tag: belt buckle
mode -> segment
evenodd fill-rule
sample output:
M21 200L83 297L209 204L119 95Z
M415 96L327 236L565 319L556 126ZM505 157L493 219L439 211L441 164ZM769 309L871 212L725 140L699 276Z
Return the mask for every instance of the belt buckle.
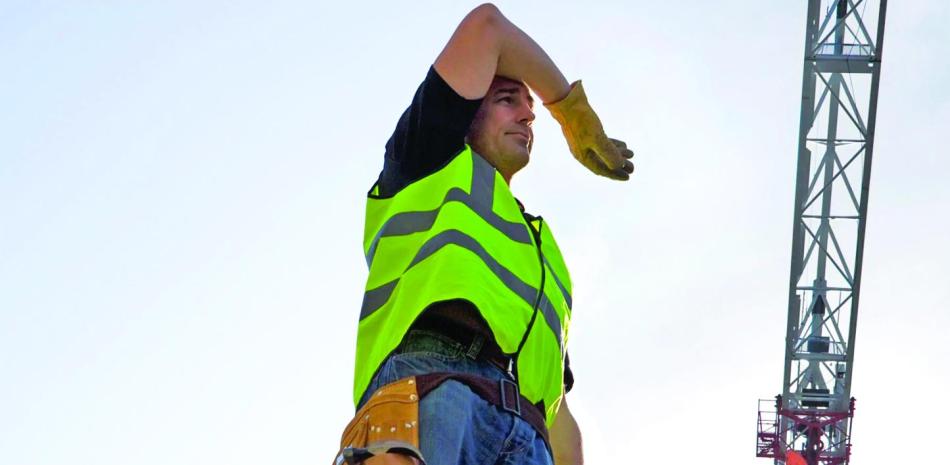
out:
M520 400L520 395L518 385L514 382L506 378L501 378L500 382L501 408L521 417ZM509 388L512 393L513 401L509 403L508 396ZM506 385L510 385L511 387L506 389Z

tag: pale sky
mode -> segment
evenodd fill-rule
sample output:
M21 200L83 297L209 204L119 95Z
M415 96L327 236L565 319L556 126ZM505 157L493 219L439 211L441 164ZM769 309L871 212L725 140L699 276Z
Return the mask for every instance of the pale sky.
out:
M383 145L432 61L473 2L121 1L53 2L5 0L0 6L0 464L105 465L309 464L330 462L353 409L350 398L357 319L366 273L360 247L364 196L382 166ZM572 159L554 121L539 107L532 164L511 183L516 196L551 223L572 272L575 289L570 351L577 383L568 400L582 427L587 463L664 463L769 464L754 457L757 400L781 392L806 1L577 2L498 1L501 11L542 45L570 80L581 79L610 136L626 140L635 151L637 171L628 184L594 177ZM857 403L852 440L854 465L932 462L942 444L950 385L949 231L950 157L942 139L950 128L949 3L934 1L891 1L887 17L853 387Z

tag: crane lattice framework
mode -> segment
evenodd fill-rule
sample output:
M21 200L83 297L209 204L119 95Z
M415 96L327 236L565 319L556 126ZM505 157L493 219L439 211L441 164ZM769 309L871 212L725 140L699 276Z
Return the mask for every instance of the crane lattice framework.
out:
M808 4L796 186L783 389L774 402L774 410L760 400L757 456L773 458L777 465L804 460L810 465L848 463L850 456L850 432L854 409L851 387L855 353L855 337L862 270L869 189L886 8L886 0L809 0Z

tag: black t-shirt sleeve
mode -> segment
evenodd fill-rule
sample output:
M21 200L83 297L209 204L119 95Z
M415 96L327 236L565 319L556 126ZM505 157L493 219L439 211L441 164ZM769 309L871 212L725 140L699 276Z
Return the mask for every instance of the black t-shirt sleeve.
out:
M469 100L457 94L431 66L425 79L416 91L411 104L400 117L394 132L386 144L383 170L379 178L380 195L391 195L412 182L434 172L464 148L464 139L483 99Z
M570 366L570 361L569 354L570 353L566 354L564 371L563 380L565 393L570 392L573 387L574 383L574 378L573 373Z

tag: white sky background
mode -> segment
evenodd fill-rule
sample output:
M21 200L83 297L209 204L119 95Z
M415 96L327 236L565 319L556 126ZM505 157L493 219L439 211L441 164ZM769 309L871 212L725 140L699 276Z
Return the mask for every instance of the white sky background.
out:
M472 2L44 2L7 0L0 4L0 464L308 464L329 462L352 409L350 397L357 316L366 272L361 253L363 195L381 169L384 143L424 74ZM539 107L532 165L512 182L516 195L553 224L575 280L575 307L570 347L577 385L568 400L584 431L587 463L769 463L754 457L756 399L773 397L781 388L806 1L650 2L497 2L504 13L542 45L571 80L581 78L608 131L635 148L637 171L630 183L614 183L588 173L572 159L554 121ZM944 399L950 385L947 244L950 160L943 139L950 128L950 67L945 59L950 38L950 4L938 1L892 1L888 10L853 390L858 399L852 464L931 463L950 409Z

